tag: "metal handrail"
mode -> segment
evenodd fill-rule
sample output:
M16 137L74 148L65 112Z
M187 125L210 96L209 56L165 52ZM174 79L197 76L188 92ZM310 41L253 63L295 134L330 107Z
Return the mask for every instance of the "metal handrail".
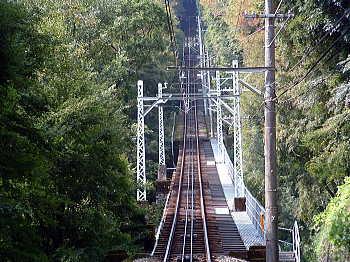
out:
M196 136L197 153L198 153L197 159L198 169L199 180L200 192L201 213L203 224L204 236L206 252L207 259L206 260L207 262L211 262L211 254L210 250L209 243L207 228L206 215L205 211L204 194L203 190L204 191L202 183L201 166L200 152L199 141L198 125L197 118L195 119L196 127L195 129L197 133ZM195 115L197 115L197 109L195 105Z
M264 230L261 224L260 223L260 216L261 214L265 214L265 210L259 202L251 193L247 187L245 187L244 182L242 182L244 195L246 198L246 205L248 212L247 213L249 217L252 221L258 231L259 234L264 238L265 238ZM228 172L235 186L241 183L235 183L234 177L233 164L229 156L225 147L223 149L225 164L227 167Z
M292 236L292 243L286 241L280 240L278 241L280 242L289 245L287 246L292 246L292 251L294 256L295 262L299 262L301 261L300 244L300 238L298 225L296 220L292 229L280 227L277 229L290 232Z
M247 213L251 220L257 222L253 224L255 225L255 227L258 231L259 234L264 238L265 238L264 229L260 222L260 216L263 214L265 214L265 210L260 204L257 199L253 197L250 191L244 186L244 192L246 199L246 207L251 211Z
M167 196L163 211L162 218L159 225L157 229L156 238L155 244L151 254L151 256L153 256L155 251L158 244L160 234L163 227L165 221L167 208L166 209L170 196L170 190L168 194L167 195Z
M264 208L245 186L243 181L244 195L246 199L246 207L247 213L252 222L262 237L265 238L265 235L263 225L260 224L260 215L265 214L265 210ZM288 231L292 233L293 243L286 242L288 241L279 240L279 242L286 244L293 247L293 251L295 260L295 262L300 262L301 260L300 244L301 240L300 239L300 235L298 225L296 220L294 223L293 229L290 229L281 227L278 229ZM233 165L225 147L223 148L225 164L234 186L239 183L235 183L234 178Z
M288 232L293 232L293 229L281 227L278 227L279 230L290 231Z
M292 243L282 240L277 240L280 242L288 245L290 246L294 245Z
M181 188L183 175L184 165L186 146L186 142L187 124L187 120L185 116L184 118L184 132L183 147L181 163L181 167L180 174L178 190L176 205L174 215L173 221L166 250L164 257L163 262L166 262L170 253L176 226L178 209L181 196Z
M297 221L294 222L293 233L293 250L296 262L300 262L301 258L300 245L301 240L300 239L299 229Z

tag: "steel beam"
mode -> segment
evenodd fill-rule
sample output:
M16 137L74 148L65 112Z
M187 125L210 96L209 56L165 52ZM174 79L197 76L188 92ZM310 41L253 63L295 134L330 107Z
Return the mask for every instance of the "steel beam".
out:
M260 96L264 96L263 92L253 86L247 82L241 79L239 79L239 83L241 83L245 86L251 91Z
M217 102L217 133L218 145L219 161L222 162L223 162L223 149L224 145L223 138L223 127L222 108L222 104L220 99L218 99ZM220 73L219 71L216 71L216 83L217 99L221 94Z
M163 104L159 104L158 106L159 122L159 165L161 166L165 165L165 153L164 134L164 130L163 111ZM162 91L163 87L161 83L159 83L158 86L158 96L161 101L162 99Z
M172 66L168 66L167 69L169 71L174 71L172 70L179 71L189 71L194 70L203 71L225 71L230 72L249 73L263 73L267 71L271 71L271 70L275 71L275 67L248 67L242 68L236 67L238 68L230 67L188 67Z
M146 201L146 183L145 160L145 150L144 127L144 112L143 91L143 81L139 80L137 84L138 92L138 111L137 134L137 181L138 185L137 190L137 201Z
M235 197L243 197L244 195L243 167L242 150L242 135L241 125L240 102L240 94L241 92L239 82L238 72L234 72L232 80L233 82L233 93L235 97L233 101L233 117L234 139L234 156L233 163L234 169ZM238 67L238 62L236 59L233 63L233 67Z

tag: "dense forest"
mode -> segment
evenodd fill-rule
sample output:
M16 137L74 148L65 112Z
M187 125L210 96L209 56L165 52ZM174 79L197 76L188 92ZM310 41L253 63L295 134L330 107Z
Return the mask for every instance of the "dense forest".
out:
M107 255L122 249L130 255L144 252L144 247L150 234L146 224L155 222L159 206L139 205L136 201L135 167L136 163L136 81L143 78L147 95L156 95L158 82L165 82L175 78L173 74L165 71L166 66L174 64L173 50L170 42L165 8L162 0L0 0L0 261L9 262L16 261L103 261ZM278 169L280 192L280 226L290 227L295 219L300 223L303 248L303 261L348 261L350 254L350 20L350 6L347 0L300 0L274 1L280 13L295 13L295 18L276 21L276 31L281 30L276 39L278 115ZM264 66L264 21L260 19L244 19L244 13L264 13L264 0L200 0L201 14L205 28L205 43L213 59L212 65L229 66L233 59L239 59L241 66ZM263 99L248 93L242 93L242 108L244 115L252 116L243 120L244 171L246 184L259 200L264 201L264 182ZM146 123L147 168L150 181L154 180L158 166L157 114L150 114ZM167 164L172 167L173 160L170 151L170 135L176 107L166 109L167 126L166 130ZM171 1L174 13L179 17L188 15L185 6L186 0ZM263 90L264 75L249 75L248 81ZM179 45L181 42L181 24L174 18ZM149 184L149 200L154 202L154 185ZM227 130L226 146L230 145L231 130Z
M156 93L158 82L167 80L164 72L165 64L173 59L169 47L165 9L159 1L154 0L85 0L75 1L25 0L17 1L5 0L0 2L0 161L0 261L103 261L105 255L116 250L125 250L130 254L141 252L148 233L145 227L147 210L136 203L135 165L136 159L135 141L136 101L136 83L139 78L145 80L146 92Z
M278 103L277 122L278 170L280 194L280 226L290 227L295 219L300 223L302 231L303 257L304 261L349 261L350 241L350 182L349 178L350 172L350 55L350 6L348 1L320 1L316 0L302 1L298 0L274 2L278 13L292 13L296 16L291 19L276 19L276 62L277 70L276 83ZM264 66L264 19L246 19L244 13L264 13L264 1L256 0L228 1L217 1L201 0L203 19L206 25L206 43L215 65L230 66L232 59L239 59L241 66ZM246 184L263 203L264 183L263 99L254 94L242 93L243 114L251 117L243 120L244 171ZM263 90L264 82L264 75L251 74L246 80Z

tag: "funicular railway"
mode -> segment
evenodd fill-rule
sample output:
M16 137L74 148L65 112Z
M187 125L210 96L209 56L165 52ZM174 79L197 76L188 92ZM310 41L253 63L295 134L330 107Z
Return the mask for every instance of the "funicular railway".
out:
M244 185L243 179L239 180L234 175L234 167L223 144L223 153L219 149L219 142L218 131L213 135L212 126L208 126L208 102L211 98L206 97L203 92L205 85L203 76L197 70L185 70L179 72L181 83L180 91L182 98L171 98L181 100L183 134L180 145L176 169L172 175L169 193L166 198L163 216L158 228L152 256L156 257L164 261L215 261L221 256L229 256L243 259L247 261L265 261L264 216L265 210ZM180 23L186 37L183 45L181 67L196 67L200 65L203 54L200 50L202 43L195 1L187 1L187 18L180 18ZM280 252L280 261L300 262L299 238L297 225L292 229L288 229L293 239L292 247L290 252ZM163 97L158 94L157 101L150 108L158 103L164 103L165 99L170 99L171 95ZM237 186L241 187L242 197L235 199L232 192L237 191ZM220 94L220 83L216 88L216 92ZM219 114L218 103L217 104L217 115ZM230 75L234 79L234 73Z
M198 75L196 71L188 71L183 86L184 97L188 100L182 103L184 114L183 142L180 147L176 170L173 174L170 189L170 193L156 245L152 255L161 258L165 261L173 260L182 261L204 260L210 261L222 255L232 255L243 258L248 258L248 252L241 238L231 215L227 212L215 212L219 210L228 210L226 201L215 166L214 154L212 150L204 114L204 108L203 99L196 99L200 95ZM189 19L187 35L183 49L183 66L197 66L199 61L197 52L190 52L198 46L198 40L195 34L191 34L191 24L196 25L196 17ZM256 261L264 261L255 256ZM260 258L264 256L262 251Z

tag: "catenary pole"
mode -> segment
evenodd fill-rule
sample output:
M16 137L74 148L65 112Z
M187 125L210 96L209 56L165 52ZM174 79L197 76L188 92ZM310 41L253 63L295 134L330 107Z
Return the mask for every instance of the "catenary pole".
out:
M265 141L265 202L266 218L265 225L266 247L266 262L278 262L279 258L278 245L278 226L277 185L276 149L276 117L275 100L276 96L275 83L275 70L269 70L265 72L265 129L264 133ZM274 9L272 0L265 0L265 67L271 68L275 68L275 45L274 41L275 35L274 26L275 22L275 18L270 16L270 14L274 14Z

